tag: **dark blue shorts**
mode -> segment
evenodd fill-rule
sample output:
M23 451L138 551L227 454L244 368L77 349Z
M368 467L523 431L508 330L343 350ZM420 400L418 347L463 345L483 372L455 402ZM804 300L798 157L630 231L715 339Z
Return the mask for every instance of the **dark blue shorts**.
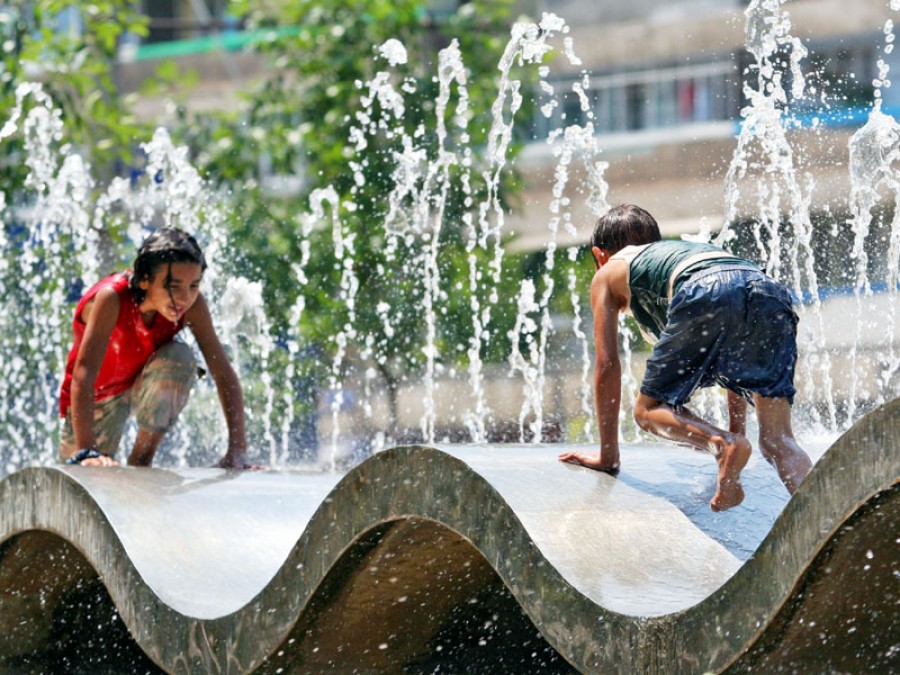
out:
M797 356L796 341L797 316L793 309L791 296L785 287L756 270L721 266L701 271L687 280L674 296L667 313L667 324L648 361L640 393L678 407L683 406L697 388L719 385L751 401L754 393L767 397L783 397L792 402L795 391L793 379Z

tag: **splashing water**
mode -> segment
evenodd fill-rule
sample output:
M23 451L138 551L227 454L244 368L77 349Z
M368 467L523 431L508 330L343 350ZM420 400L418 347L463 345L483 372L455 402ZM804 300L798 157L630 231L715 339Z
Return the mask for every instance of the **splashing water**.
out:
M540 306L535 298L536 292L534 281L525 278L521 284L518 302L518 311L515 325L509 334L512 345L509 361L510 365L510 377L520 372L524 381L525 395L525 402L521 410L519 421L521 441L525 439L525 431L526 421L531 413L534 417L528 424L533 437L540 438L542 426L542 393L544 381L543 361L538 334L538 324L530 315L540 312ZM520 345L521 341L525 343L527 355L522 353Z
M263 440L268 448L269 463L277 464L280 460L277 441L271 423L274 412L274 388L269 366L269 355L275 352L275 343L271 336L269 321L266 315L262 293L262 283L252 282L242 277L232 277L227 280L218 303L219 327L223 343L231 346L231 358L237 373L253 371L258 373L265 393L263 411L260 417L263 424Z
M89 166L63 140L63 125L60 112L39 85L18 86L15 107L0 133L1 140L17 132L20 119L29 174L25 186L32 191L33 198L26 208L5 211L0 236L0 249L4 254L0 274L3 289L0 312L0 363L4 363L4 374L0 381L0 425L8 430L10 447L8 462L13 468L36 456L45 463L55 455L56 445L53 436L45 432L57 425L58 364L63 363L69 346L66 331L68 318L62 310L74 289L66 285L70 265L88 275L95 273L97 256L90 254L96 243L89 228L93 220L89 198L93 185ZM21 255L10 256L5 253L12 248L21 249ZM26 112L28 100L34 104Z
M354 268L355 262L355 234L351 232L339 216L339 198L336 192L332 189L315 192L311 197L311 204L315 213L324 213L324 204L329 203L332 215L332 237L335 247L335 254L341 268L340 299L347 309L347 321L335 337L336 349L329 378L329 387L331 394L332 431L330 464L333 470L336 466L340 433L339 415L344 403L344 398L342 370L348 343L356 338L355 318L356 300L359 284Z
M0 316L0 357L8 374L0 380L0 420L8 447L2 454L9 472L30 461L51 462L55 455L56 395L69 340L68 324L79 289L61 280L101 278L105 266L122 263L104 248L104 238L116 231L135 244L158 225L175 225L200 234L211 267L205 278L216 323L243 380L261 383L262 403L247 408L273 464L287 462L295 420L297 360L306 347L300 329L306 313L312 233L324 224L331 233L344 318L334 336L327 380L331 453L325 464L336 470L346 434L341 424L349 400L351 356L371 365L361 379L361 408L370 420L376 415L373 381L387 357L375 339L356 324L361 263L349 217L358 206L332 188L314 191L307 212L297 215L301 257L291 267L301 292L292 308L285 370L273 378L271 356L277 348L263 309L262 285L224 272L232 259L218 199L162 128L144 146L145 176L137 185L116 178L99 195L88 164L65 143L61 116L38 85L25 85L17 93L17 104L0 132L0 140L21 132L28 157L30 200L25 208L0 192L0 248L23 253L0 259L3 310ZM438 318L450 294L438 264L450 190L463 194L470 332L465 344L448 347L467 354L468 405L458 415L474 442L484 441L494 413L487 401L484 350L496 340L510 340L509 377L521 379L523 402L518 418L520 439L540 442L547 413L544 396L550 339L556 329L551 312L560 231L576 236L572 192L581 192L595 217L607 211L606 163L593 124L588 73L571 85L587 123L556 128L547 139L555 161L543 277L521 281L514 330L499 336L494 319L505 255L506 213L499 196L517 119L523 106L523 84L513 76L515 67L535 68L540 113L550 117L560 105L548 60L559 39L568 65L581 66L564 20L546 13L538 23L516 23L498 66L499 80L483 161L471 145L467 72L456 40L438 54L434 124L435 150L426 145L426 130L404 128L405 98L415 84L400 74L409 57L403 43L391 39L375 49L384 66L369 82L356 83L363 95L348 140L353 154L347 163L361 192L367 158L381 136L396 140L391 191L385 198L386 265L401 267L419 282L423 337L409 348L422 356L420 432L426 443L436 441L448 356L441 353ZM749 221L756 249L767 270L809 301L801 307L808 333L802 338L800 369L808 400L824 392L823 424L836 426L837 410L812 241L811 177L797 169L788 134L791 102L806 97L803 68L807 48L793 36L784 0L752 0L747 7L747 47L753 58L740 131L725 183L725 214L717 243L728 246L735 239L734 224ZM877 373L880 401L896 390L900 359L894 346L900 245L900 125L882 110L882 91L890 86L888 65L881 59L870 120L854 136L850 146L852 254L856 267L857 336L849 356L852 367L848 419L856 413L858 348L872 331L888 334ZM865 245L879 200L887 192L894 200L887 264L887 311L877 327L862 320L877 285L869 276ZM211 387L195 394L174 435L178 446L224 447L223 426L211 421L217 413ZM581 365L580 412L586 419L584 439L594 439L590 335L583 327L583 304L574 271L568 272L566 288ZM632 341L624 324L623 417L631 405L638 383L630 366ZM403 308L382 300L375 309L385 336L402 331ZM700 396L700 412L721 421L721 407ZM893 22L885 23L885 57L893 50ZM388 429L374 442L373 449L392 440ZM271 423L277 406L285 410L277 426ZM579 251L573 246L565 254L574 263ZM185 450L175 458L182 463L193 459ZM475 179L486 187L476 198ZM785 63L792 87L785 90ZM709 240L708 231L692 238Z
M895 353L895 312L900 264L900 177L897 170L897 163L900 158L900 123L882 112L882 88L890 87L889 67L882 58L878 60L879 74L872 84L876 87L874 105L865 125L854 134L850 142L849 160L852 189L851 194L851 222L854 235L854 243L851 255L857 262L857 272L854 290L856 302L856 335L850 351L851 376L851 389L848 398L849 414L852 419L856 412L857 389L859 385L857 362L859 346L865 339L864 331L884 331L887 349L880 357L880 371L877 375L876 403L882 404L900 367L900 358ZM873 213L880 199L880 188L893 196L894 211L888 243L887 268L887 303L885 311L872 316L873 294L868 272L868 258L865 245L873 219ZM884 54L891 54L894 42L893 21L888 19L884 28L885 41ZM891 2L891 8L895 11L900 10L900 2ZM879 317L887 320L885 326L877 325Z
M408 273L414 272L423 282L422 304L425 335L421 348L425 361L421 382L424 389L420 428L425 441L434 442L437 416L437 378L443 370L437 345L437 307L447 299L438 263L446 199L455 179L466 200L466 206L474 206L471 184L475 161L467 130L469 120L466 72L456 40L439 53L435 118L437 152L432 158L423 143L424 129L404 130L404 92L412 92L413 83L404 80L398 90L390 71L379 71L370 82L357 85L366 92L349 139L357 153L363 153L379 134L400 140L384 224L388 237L386 246L388 263L394 263L399 250L407 252L408 258L401 261ZM539 64L552 49L550 42L556 35L569 31L563 19L546 13L539 24L517 23L499 64L500 78L498 94L492 106L492 122L488 134L487 163L479 172L486 186L486 195L474 210L461 217L468 231L469 290L472 331L468 347L468 378L473 404L462 416L473 440L484 441L487 420L492 413L485 399L482 353L487 343L496 338L492 329L492 308L498 301L497 290L503 265L505 213L499 196L501 179L507 163L516 117L522 105L521 82L510 75L514 65ZM566 129L560 175L564 174L574 153L598 153L591 129ZM549 300L554 288L547 275L540 305L543 311L541 336L538 345L539 372L543 372L547 339L550 329ZM562 218L568 231L575 233L570 214L563 208L565 180L561 177L551 230L553 239L548 256L548 270L552 271L555 236ZM406 64L407 56L404 46L392 39L377 49L391 67ZM382 302L377 309L386 333L390 337L404 309ZM539 413L536 422L540 426L540 390L526 385L526 407ZM351 160L358 186L364 184L363 158ZM590 179L602 183L603 163L589 163ZM369 338L363 358L385 359ZM569 40L564 47L570 63L578 63ZM479 250L488 256L487 271L479 268ZM409 252L412 242L421 242L421 246ZM542 78L543 90L553 89ZM549 70L542 66L544 78Z
M499 198L500 179L507 161L508 149L512 139L516 116L522 105L521 81L509 77L513 64L540 64L551 49L550 42L556 35L569 31L564 21L555 15L545 12L540 23L519 23L512 28L512 36L498 64L501 75L498 95L492 106L492 124L488 138L488 165L481 173L487 187L487 197L479 204L477 220L467 220L471 233L467 247L469 251L469 278L473 329L468 351L469 361L469 381L475 401L474 409L466 415L466 422L474 441L479 442L485 439L486 422L491 412L485 402L483 365L480 356L483 347L494 337L491 330L491 306L496 303L504 253L502 242L505 214ZM537 419L533 423L540 429L541 405L532 398L541 396L542 388L534 386L526 381L522 418L527 414L526 410L531 409L537 413ZM492 250L492 258L489 264L490 274L486 279L477 268L477 257L471 253L476 247L486 252ZM550 86L543 80L548 70L542 65L540 86L546 90ZM479 299L485 295L489 298L487 305ZM567 52L571 62L577 57ZM536 441L541 440L539 431L535 436Z
M811 242L812 232L809 205L813 184L810 174L800 175L795 165L792 147L788 139L785 112L788 106L788 96L783 85L784 75L779 67L780 55L788 50L792 98L799 101L805 97L805 79L800 65L808 53L801 41L790 35L790 16L783 8L784 0L752 0L745 12L747 20L747 47L756 61L750 68L757 73L755 83L745 82L744 93L749 103L741 112L742 124L737 146L726 179L726 208L723 227L716 243L724 246L734 237L729 225L746 217L752 220L752 231L759 257L765 264L765 271L794 290L797 297L804 297L802 280L805 275L812 308L802 307L800 311L812 314L811 348L803 351L799 368L807 387L806 394L812 398L817 372L824 386L827 423L832 429L836 424L836 407L832 392L830 355L825 347L825 330ZM743 214L739 208L740 187L752 175L756 202Z

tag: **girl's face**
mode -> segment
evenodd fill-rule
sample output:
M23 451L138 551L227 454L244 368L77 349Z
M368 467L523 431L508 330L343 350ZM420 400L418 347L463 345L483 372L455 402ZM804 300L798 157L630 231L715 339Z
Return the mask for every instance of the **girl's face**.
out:
M147 293L139 308L142 313L157 312L173 323L177 323L195 302L200 292L200 284L202 277L202 269L199 264L190 262L176 262L161 265L154 270L153 278L141 280L138 286Z

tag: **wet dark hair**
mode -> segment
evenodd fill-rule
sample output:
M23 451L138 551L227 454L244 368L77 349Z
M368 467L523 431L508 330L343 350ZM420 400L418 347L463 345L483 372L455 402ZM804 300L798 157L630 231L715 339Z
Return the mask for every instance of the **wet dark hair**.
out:
M613 207L598 220L594 228L591 240L592 245L614 254L626 246L646 244L661 240L661 236L657 222L646 210L634 205L619 205Z
M130 288L139 305L144 300L146 293L139 285L142 280L152 280L160 267L167 264L176 263L192 263L199 264L202 272L206 270L207 264L202 251L194 237L176 228L163 228L152 233L146 238L139 249L133 265L133 271L130 282Z

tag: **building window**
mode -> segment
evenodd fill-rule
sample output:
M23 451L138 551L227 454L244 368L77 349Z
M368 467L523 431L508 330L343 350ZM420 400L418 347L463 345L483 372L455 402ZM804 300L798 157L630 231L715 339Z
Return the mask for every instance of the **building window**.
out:
M202 37L237 28L236 21L227 11L227 0L143 0L143 11L149 20L149 34L142 42L149 43L164 42Z
M668 127L710 121L732 120L740 116L740 84L735 64L731 59L701 64L672 66L622 73L610 73L592 77L586 93L591 103L592 121L597 134L614 133ZM545 138L553 129L574 124L584 125L589 119L587 112L581 110L579 98L571 87L581 79L552 81L553 89L560 94L561 103L548 118L539 112L536 127L539 138Z

